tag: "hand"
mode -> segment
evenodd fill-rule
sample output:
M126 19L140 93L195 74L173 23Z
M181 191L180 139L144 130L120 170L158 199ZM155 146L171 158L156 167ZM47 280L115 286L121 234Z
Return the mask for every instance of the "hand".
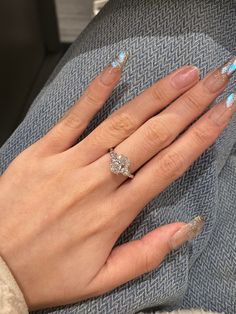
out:
M126 56L122 54L101 73L91 84L80 99L67 113L45 136L21 153L10 165L0 179L0 254L5 260L21 288L30 309L35 309L71 303L107 292L132 279L159 266L167 254L195 236L202 230L203 220L198 217L189 224L178 222L159 227L140 239L112 248L123 231L128 227L144 206L176 179L214 142L231 118L235 107L233 95L205 113L177 139L178 135L206 110L207 106L224 90L230 77L229 73L221 74L221 69L217 69L200 82L198 70L190 65L177 70L159 81L115 112L84 139L80 143L75 143L92 118L103 105L119 81ZM135 174L134 179L112 173L110 169L110 156L107 150L115 146L115 151L128 157L131 162L130 171Z

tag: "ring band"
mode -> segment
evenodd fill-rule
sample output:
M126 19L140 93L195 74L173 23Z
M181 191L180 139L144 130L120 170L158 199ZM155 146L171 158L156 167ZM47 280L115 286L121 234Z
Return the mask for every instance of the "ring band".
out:
M110 168L111 172L118 175L118 174L122 174L124 176L131 178L131 180L135 176L131 174L129 169L130 163L130 162L127 156L117 154L112 147L111 149L110 147L109 151L111 159Z

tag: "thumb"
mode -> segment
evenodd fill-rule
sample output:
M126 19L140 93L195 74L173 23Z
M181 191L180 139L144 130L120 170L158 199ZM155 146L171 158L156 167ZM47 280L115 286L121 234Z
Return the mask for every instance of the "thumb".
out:
M158 267L167 255L169 253L173 250L178 248L186 242L196 237L202 230L204 223L203 217L199 216L188 223L178 222L162 226L150 232L142 238L138 240L131 241L115 248L111 253L105 265L97 275L91 284L97 286L95 291L100 290L100 294L106 292Z

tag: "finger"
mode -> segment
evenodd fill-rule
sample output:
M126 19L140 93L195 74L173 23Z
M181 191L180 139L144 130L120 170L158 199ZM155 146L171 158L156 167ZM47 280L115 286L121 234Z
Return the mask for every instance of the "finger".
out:
M113 90L120 80L122 70L128 58L128 54L125 52L121 52L112 63L105 68L100 75L95 78L86 90L80 99L75 104L64 116L41 140L46 151L52 153L62 152L72 146L78 139L94 116L102 107L111 94Z
M223 101L214 107L206 113L185 132L172 144L167 148L163 150L156 156L138 171L133 180L125 182L117 191L117 195L116 196L119 201L119 205L124 209L129 199L129 210L132 202L133 213L131 214L130 221L135 217L140 210L151 200L185 172L189 167L208 147L214 143L217 138L227 125L231 118L236 108L236 98L235 94L232 94ZM135 195L135 197L130 197L131 195Z
M89 164L106 153L108 149L115 146L132 134L133 132L149 118L161 110L192 86L199 80L199 72L197 68L192 66L185 66L175 71L159 81L132 100L120 109L115 112L92 132L82 141L71 150L72 155L76 156L80 153L80 159L81 161L84 155L84 164Z
M106 263L102 269L90 284L90 289L95 291L104 292L111 290L145 273L153 270L158 267L170 251L178 248L186 242L191 240L197 236L202 230L204 223L203 217L198 216L187 224L182 222L179 222L162 226L152 231L139 240L132 241L117 247L113 250Z
M156 116L150 119L128 138L115 148L119 154L127 155L131 162L130 171L133 173L160 151L172 143L178 135L201 114L204 112L209 105L222 91L226 86L229 81L229 76L221 75L221 68L210 73L206 77L180 97L168 107ZM123 182L126 178L124 176L120 176L114 180L119 183ZM108 159L109 155L105 158Z

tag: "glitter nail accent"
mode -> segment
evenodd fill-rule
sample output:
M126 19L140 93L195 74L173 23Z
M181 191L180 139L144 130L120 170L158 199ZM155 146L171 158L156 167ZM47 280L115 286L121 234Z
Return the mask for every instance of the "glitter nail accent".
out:
M231 108L236 101L236 97L235 93L233 93L229 95L226 100L226 106L227 108Z
M122 51L117 55L117 56L113 62L111 64L112 67L115 68L123 68L128 60L129 55L128 52Z
M173 250L177 249L185 243L185 242L193 240L196 237L200 234L203 228L205 220L202 216L198 216L185 225L175 233L172 237L170 241L170 244Z
M236 71L236 57L232 58L234 59L229 60L226 64L221 67L221 71L220 71L222 75L226 75L225 76L230 78Z
M196 237L202 230L203 225L205 221L204 217L200 216L198 216L192 220L188 225L190 226L191 231L189 235L190 235L190 240L194 237Z

